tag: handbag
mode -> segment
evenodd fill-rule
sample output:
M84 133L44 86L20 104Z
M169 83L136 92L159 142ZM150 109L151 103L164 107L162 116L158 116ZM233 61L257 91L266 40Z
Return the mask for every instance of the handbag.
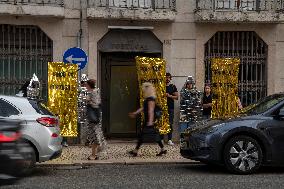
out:
M100 116L101 116L100 112L100 108L94 108L90 105L87 105L87 118L90 123L94 123L96 124L100 122Z

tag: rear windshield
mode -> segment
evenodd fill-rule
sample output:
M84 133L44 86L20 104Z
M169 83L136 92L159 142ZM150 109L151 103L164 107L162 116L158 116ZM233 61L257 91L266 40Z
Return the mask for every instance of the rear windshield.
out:
M38 113L44 115L49 115L53 116L53 114L47 109L45 107L42 103L34 100L29 100L29 102L36 111Z

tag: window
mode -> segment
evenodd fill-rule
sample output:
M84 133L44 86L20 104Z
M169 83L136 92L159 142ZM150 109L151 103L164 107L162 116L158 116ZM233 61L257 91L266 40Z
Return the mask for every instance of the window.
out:
M2 99L0 99L0 116L7 117L11 116L12 115L18 115L19 113L19 111L14 107L10 104Z

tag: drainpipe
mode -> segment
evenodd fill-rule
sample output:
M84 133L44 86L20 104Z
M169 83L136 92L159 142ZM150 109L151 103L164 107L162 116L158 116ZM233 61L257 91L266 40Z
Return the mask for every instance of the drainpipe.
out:
M83 21L82 14L82 0L80 0L80 19L79 26L79 30L77 34L77 47L80 47L81 49L82 39L82 19Z

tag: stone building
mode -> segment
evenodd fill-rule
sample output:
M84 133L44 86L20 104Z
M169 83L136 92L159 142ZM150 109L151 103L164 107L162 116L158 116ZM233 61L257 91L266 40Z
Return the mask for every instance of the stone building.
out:
M126 114L138 107L138 97L134 57L138 55L157 57L163 57L167 62L167 71L172 73L174 82L180 91L187 76L192 74L197 82L197 88L202 90L204 82L210 81L210 59L214 57L241 57L239 80L239 89L242 102L246 105L254 102L263 96L284 90L284 54L282 48L284 44L283 26L284 16L283 10L284 0L0 0L0 94L15 94L17 89L35 72L43 83L46 97L47 67L47 61L62 61L63 53L69 48L77 46L85 50L89 58L88 64L80 73L87 73L90 78L97 78L98 84L102 90L103 106L103 126L108 136L127 137L136 136L138 121L129 119ZM178 119L176 119L174 127L178 128ZM176 115L180 114L177 107Z

